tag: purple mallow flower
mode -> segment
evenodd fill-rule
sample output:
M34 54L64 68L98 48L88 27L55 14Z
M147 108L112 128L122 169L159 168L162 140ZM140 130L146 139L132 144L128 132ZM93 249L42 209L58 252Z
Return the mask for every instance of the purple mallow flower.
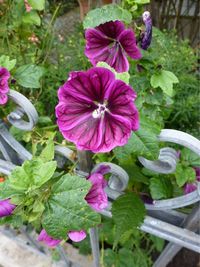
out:
M12 204L11 204L9 199L4 199L6 200L0 200L0 218L3 217L5 217L11 215L16 207L16 205Z
M112 67L118 72L124 72L128 71L129 67L129 62L128 64L127 55L133 59L140 59L141 55L140 51L136 44L136 39L134 33L131 29L125 29L124 24L120 21L110 21L100 25L98 27L94 28L87 29L85 33L86 41L85 55L86 55L94 66L100 61L103 61L107 63Z
M55 239L47 234L46 230L44 229L43 228L38 237L38 241L44 242L47 246L52 247L52 248L57 246L61 241L62 240L56 239Z
M42 229L38 237L38 241L45 243L47 246L53 248L60 244L62 240L58 239L55 239L49 235L47 233L45 229ZM79 242L86 238L86 232L83 230L79 230L81 231L70 231L68 232L68 236L71 240L75 242Z
M141 48L145 50L150 46L152 37L152 21L150 13L151 12L145 11L142 16L143 17L143 21L145 25L145 32L142 33L140 38Z
M107 185L107 182L102 175L108 172L110 168L106 166L104 167L106 168L100 167L102 168L98 170L91 174L88 179L92 184L92 186L85 199L92 209L93 209L98 212L99 211L100 211L107 207L108 203L108 200L107 195L104 190L104 189Z
M8 81L10 77L10 75L9 71L5 68L4 67L0 67L0 105L1 105L5 104L8 100L7 94L9 90Z
M185 184L183 190L184 188L184 193L187 194L192 192L196 190L197 188L196 184L194 183L187 183ZM200 182L200 167L195 167L194 169L196 173L196 181Z
M117 146L122 146L127 143L132 131L138 130L139 124L138 111L133 102L137 95L131 87L120 80L116 80L114 73L105 68L95 67L86 71L72 72L69 79L58 91L59 103L56 108L57 123L61 132L66 139L75 143L78 149L83 150L90 150L96 153L101 152L108 152Z

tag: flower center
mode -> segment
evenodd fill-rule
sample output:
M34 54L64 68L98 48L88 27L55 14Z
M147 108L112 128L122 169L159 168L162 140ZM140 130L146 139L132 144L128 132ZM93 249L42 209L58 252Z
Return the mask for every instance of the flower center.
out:
M107 103L102 104L98 103L97 106L98 104L98 108L93 111L92 114L93 118L97 118L104 117L104 113L107 111L109 111L107 107L106 108Z

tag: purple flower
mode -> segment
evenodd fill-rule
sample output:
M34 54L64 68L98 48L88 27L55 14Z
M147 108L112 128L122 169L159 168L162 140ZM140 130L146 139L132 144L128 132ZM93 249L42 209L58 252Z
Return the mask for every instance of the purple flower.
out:
M81 231L69 231L68 234L69 238L73 241L75 242L79 242L85 239L86 237L86 232L83 230L79 230Z
M116 80L114 74L106 68L95 67L85 71L75 72L71 73L70 78L58 91L59 103L56 108L57 123L61 132L66 139L75 143L78 149L83 150L90 150L94 152L108 152L117 146L122 146L127 143L132 131L136 131L139 127L138 111L133 102L136 98L136 94L132 88L120 80Z
M3 217L5 217L11 215L14 210L17 207L15 206L17 205L11 204L9 199L4 199L6 200L0 200L0 218Z
M129 67L129 62L128 64L127 55L133 59L140 59L141 55L140 51L136 44L136 39L134 33L131 29L125 29L124 24L120 21L110 21L100 25L98 27L94 28L87 29L85 33L86 41L85 55L86 55L94 66L100 61L103 61L107 63L112 67L118 72L124 72L128 71Z
M4 67L0 67L0 105L1 105L5 104L8 100L7 94L9 90L8 81L10 77L10 75L9 71L5 68Z
M196 184L194 183L187 183L185 184L183 190L184 188L184 193L187 194L192 192L196 190L197 188ZM200 182L200 167L194 167L194 169L196 173L196 181Z
M196 174L196 180L200 182L200 167L194 167Z
M51 247L55 247L62 241L60 240L52 238L54 237L49 236L45 230L46 229L42 229L42 230L39 235L38 237L38 241L44 242L47 246Z
M191 183L186 183L184 186L184 193L187 194L192 192L196 190L197 188L195 184Z
M100 211L107 207L108 203L108 199L104 189L107 185L107 181L104 178L101 172L96 171L90 175L88 179L92 184L92 186L85 198L85 199L87 202L91 207L93 209L98 212L99 211ZM103 169L102 170L105 174L104 170Z
M141 36L140 40L141 44L141 48L145 50L150 46L152 37L152 21L150 13L151 12L145 11L142 16L143 17L143 21L145 25L145 32L142 33Z
M53 248L60 244L60 242L63 240L55 239L49 235L47 233L45 229L44 230L43 228L38 237L38 241L45 243L48 247L52 247ZM73 241L75 242L79 242L86 238L86 232L83 230L79 230L81 231L69 231L68 234L69 238Z

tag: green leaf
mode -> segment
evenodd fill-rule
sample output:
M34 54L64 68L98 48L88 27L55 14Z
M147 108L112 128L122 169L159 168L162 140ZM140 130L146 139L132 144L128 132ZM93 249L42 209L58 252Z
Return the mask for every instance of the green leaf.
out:
M33 189L38 188L49 180L53 175L55 171L56 167L56 162L52 161L45 163L40 159L34 159L30 161L25 161L21 167L17 167L14 169L9 177L10 187L16 190L20 190L24 191Z
M7 68L8 70L9 71L10 71L15 67L16 63L16 59L10 60L9 56L3 55L0 57L0 66L3 67Z
M120 238L127 232L132 233L130 230L136 229L143 221L146 213L145 210L144 204L138 196L131 192L123 195L118 198L114 202L112 206L112 211L113 219L116 225L116 232L115 245L119 242Z
M163 250L165 244L165 240L162 239L156 236L152 235L150 235L150 238L152 242L153 242L155 246L157 251L160 252Z
M172 197L173 191L173 187L170 180L166 177L155 177L150 179L150 190L152 198L155 199L169 198Z
M39 26L41 25L41 21L40 17L36 11L34 10L30 11L32 12L27 12L23 15L22 20L23 23L25 24L29 24Z
M114 149L114 152L116 156L119 160L122 159L122 160L126 158L132 154L134 154L137 156L144 156L148 158L149 159L157 159L159 152L159 146L157 138L157 134L160 132L159 127L155 126L155 123L148 119L143 117L141 117L140 126L139 130L135 132L133 132L128 142L125 146Z
M44 161L42 162L47 162L53 160L54 158L54 144L53 140L49 140L47 143L46 147L43 150L40 155L40 159Z
M100 216L90 208L85 200L85 197L89 190L91 186L90 182L77 176L73 176L66 174L57 182L53 185L51 195L46 205L46 210L43 217L42 224L45 229L49 234L55 238L61 239L66 238L66 235L69 230L74 230L87 229L96 225L100 222Z
M29 5L34 9L41 11L42 10L45 8L45 0L28 0Z
M144 4L150 3L150 0L134 0L135 3L143 5Z
M186 148L184 148L181 152L181 159L183 159L183 160L188 162L189 164L190 165L194 167L200 167L200 158L197 154L190 150Z
M99 67L103 67L108 69L114 73L117 80L118 79L123 81L127 84L129 84L129 82L130 76L128 72L117 73L114 68L110 67L106 62L101 62L103 61L97 63L98 68Z
M176 181L179 187L182 187L186 182L191 183L195 181L196 179L196 173L194 169L190 167L186 167L180 164L178 164L176 168L175 177L176 177Z
M160 87L166 95L173 96L173 83L178 83L179 81L177 77L173 73L169 71L161 70L160 72L152 75L151 78L150 82L152 87L155 88Z
M83 22L84 29L91 28L93 28L101 24L105 23L109 21L114 21L118 20L123 21L128 24L131 23L132 19L132 16L130 12L124 9L117 5L111 4L110 5L106 5L100 8L95 9L90 11L85 18Z
M40 67L36 65L30 64L26 64L28 65L24 65L18 68L15 74L15 78L20 85L27 88L39 88L40 86L40 84L39 79L43 76L44 72L44 68Z

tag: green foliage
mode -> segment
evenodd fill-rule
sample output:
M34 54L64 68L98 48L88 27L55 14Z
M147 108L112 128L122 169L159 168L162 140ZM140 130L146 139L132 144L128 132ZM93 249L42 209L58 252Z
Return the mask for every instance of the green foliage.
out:
M40 26L41 24L41 20L38 14L35 10L30 11L32 12L27 13L23 16L22 21L23 23L33 25Z
M179 82L177 78L172 72L164 70L161 70L161 71L152 75L150 82L152 87L155 88L160 87L163 91L163 92L171 97L173 96L173 83L177 83Z
M163 177L159 176L160 177L155 177L150 179L150 189L151 195L153 199L171 198L173 194L173 187L171 181L167 177Z
M195 167L200 167L200 159L198 155L192 151L186 148L185 147L182 151L181 149L181 160L186 161L184 162L188 163L188 165Z
M86 16L83 23L84 29L91 28L93 28L101 24L105 23L109 21L114 21L118 20L123 21L128 24L131 23L132 19L131 13L117 5L111 4L110 5L106 5L100 8L95 9L90 11ZM98 17L98 21L97 19Z
M44 9L45 7L45 0L28 0L28 2L32 8L40 11Z
M159 131L159 126L158 126L153 122L147 118L145 117L141 117L139 130L135 132L133 132L128 142L125 146L116 148L114 151L115 154L118 159L122 158L122 159L127 157L132 154L134 154L138 156L144 156L150 159L157 159L159 151L159 147L157 138L157 134L161 131ZM150 129L149 124L150 122L152 126Z
M176 181L179 187L182 187L185 183L189 182L188 183L194 182L196 179L196 174L194 169L190 167L186 167L180 164L178 164L176 168L176 174L175 172Z
M105 267L109 267L113 266L118 267L146 267L150 266L149 263L149 259L145 252L141 250L138 249L133 252L132 251L127 249L128 248L121 248L118 252L114 252L114 251L110 249L106 249L105 251L104 260Z
M5 67L6 68L10 71L14 68L16 63L16 59L10 60L9 56L3 55L0 57L0 65L1 67Z
M112 206L112 211L113 219L116 225L116 231L115 244L119 242L120 238L122 238L128 231L129 233L128 237L126 236L128 240L128 238L131 233L143 222L145 214L145 208L143 203L139 197L133 193L127 193L117 198L119 199L115 200Z
M15 78L20 85L27 88L38 88L40 87L40 83L39 80L42 76L44 73L44 68L32 64L29 64L19 67L15 73Z
M46 204L46 210L43 216L42 223L43 226L50 236L60 239L65 239L68 230L74 230L87 229L94 226L100 222L100 216L91 209L88 205L84 198L88 192L91 186L90 182L77 176L73 176L66 174L57 182L52 186L51 195Z

